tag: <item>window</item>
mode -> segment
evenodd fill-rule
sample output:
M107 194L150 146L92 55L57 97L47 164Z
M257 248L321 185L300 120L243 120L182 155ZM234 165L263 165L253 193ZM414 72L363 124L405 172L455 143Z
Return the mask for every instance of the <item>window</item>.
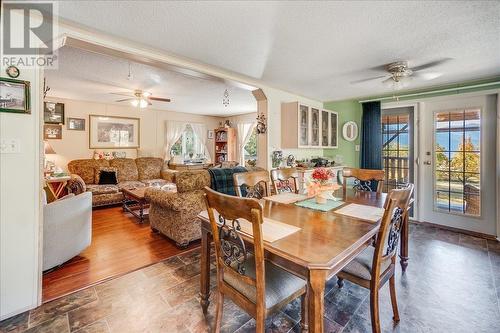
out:
M197 159L201 159L205 157L204 145L200 141L195 134L191 126L192 125L187 124L185 129L181 137L173 146L171 150L172 155L181 156L185 159L183 160Z
M257 160L257 140L258 138L256 126L255 125L249 138L248 141L244 147L244 158L246 162L251 161L251 163Z
M383 146L382 150L383 156L383 167L385 171L384 192L388 192L392 189L400 188L410 182L412 172L410 162L410 139L411 117L409 113L401 113L399 114L388 114L382 116L382 128Z
M436 113L434 118L435 128L434 151L434 163L435 167L434 186L435 194L434 205L437 210L470 215L480 216L480 172L481 168L480 147L480 126L480 109L470 109L468 110L456 110Z

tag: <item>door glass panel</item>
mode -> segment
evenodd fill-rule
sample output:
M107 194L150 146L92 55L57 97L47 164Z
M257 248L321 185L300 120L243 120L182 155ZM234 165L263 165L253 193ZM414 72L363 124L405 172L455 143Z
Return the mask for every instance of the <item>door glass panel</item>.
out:
M330 128L331 132L330 141L330 146L333 147L337 147L337 122L338 124L337 114L332 112L331 114L330 112Z
M322 111L321 124L321 130L322 136L321 134L322 140L321 145L324 146L328 146L328 133L329 127L328 129L329 116L329 112L325 111Z
M312 108L311 107L312 122L311 131L312 129L311 144L313 146L319 146L319 142L320 138L319 135L319 131L320 127L319 120L320 113L318 109Z
M309 126L308 107L303 105L300 105L299 115L300 125L300 144L301 146L305 146L309 145Z
M412 173L410 169L410 150L411 146L410 141L411 136L410 131L410 126L411 122L409 113L391 113L387 112L387 114L383 114L382 118L383 158L383 167L385 171L384 192L388 192L392 189L399 188L412 181L411 177Z
M435 124L434 143L434 185L435 193L434 204L435 210L461 214L480 215L480 172L481 168L480 149L480 109L470 109L468 110L456 110L436 113L434 120Z

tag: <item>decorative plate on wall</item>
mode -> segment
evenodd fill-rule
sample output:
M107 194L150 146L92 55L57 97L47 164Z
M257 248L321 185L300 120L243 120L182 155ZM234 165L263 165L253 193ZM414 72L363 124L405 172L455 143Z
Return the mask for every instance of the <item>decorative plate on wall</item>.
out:
M358 128L357 124L353 121L347 121L343 126L342 130L342 134L343 138L347 141L355 141L358 136Z

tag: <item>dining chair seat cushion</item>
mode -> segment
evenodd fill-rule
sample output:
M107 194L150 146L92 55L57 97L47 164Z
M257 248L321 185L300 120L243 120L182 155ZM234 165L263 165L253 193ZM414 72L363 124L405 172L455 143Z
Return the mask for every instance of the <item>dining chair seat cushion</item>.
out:
M369 246L354 259L346 266L344 267L343 271L351 275L367 280L371 279L372 266L375 248L374 246ZM380 271L382 273L390 266L391 262L390 258L382 261Z
M265 264L265 300L266 308L269 309L306 286L306 281L282 269L271 263L266 261ZM256 288L244 282L231 274L224 274L224 281L245 296L252 302L256 303ZM245 275L255 279L255 259L250 255L245 262Z

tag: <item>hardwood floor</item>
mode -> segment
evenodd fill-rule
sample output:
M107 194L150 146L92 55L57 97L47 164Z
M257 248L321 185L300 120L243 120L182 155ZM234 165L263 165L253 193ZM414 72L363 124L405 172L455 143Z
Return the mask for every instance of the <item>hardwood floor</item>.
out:
M92 245L78 256L67 262L60 267L43 275L43 289L42 293L43 303L67 294L90 286L107 279L121 275L158 262L185 251L199 246L199 242L194 242L185 250L179 250L172 241L160 234L152 234L147 218L143 224L139 224L137 219L128 213L124 213L121 207L112 207L93 210Z

